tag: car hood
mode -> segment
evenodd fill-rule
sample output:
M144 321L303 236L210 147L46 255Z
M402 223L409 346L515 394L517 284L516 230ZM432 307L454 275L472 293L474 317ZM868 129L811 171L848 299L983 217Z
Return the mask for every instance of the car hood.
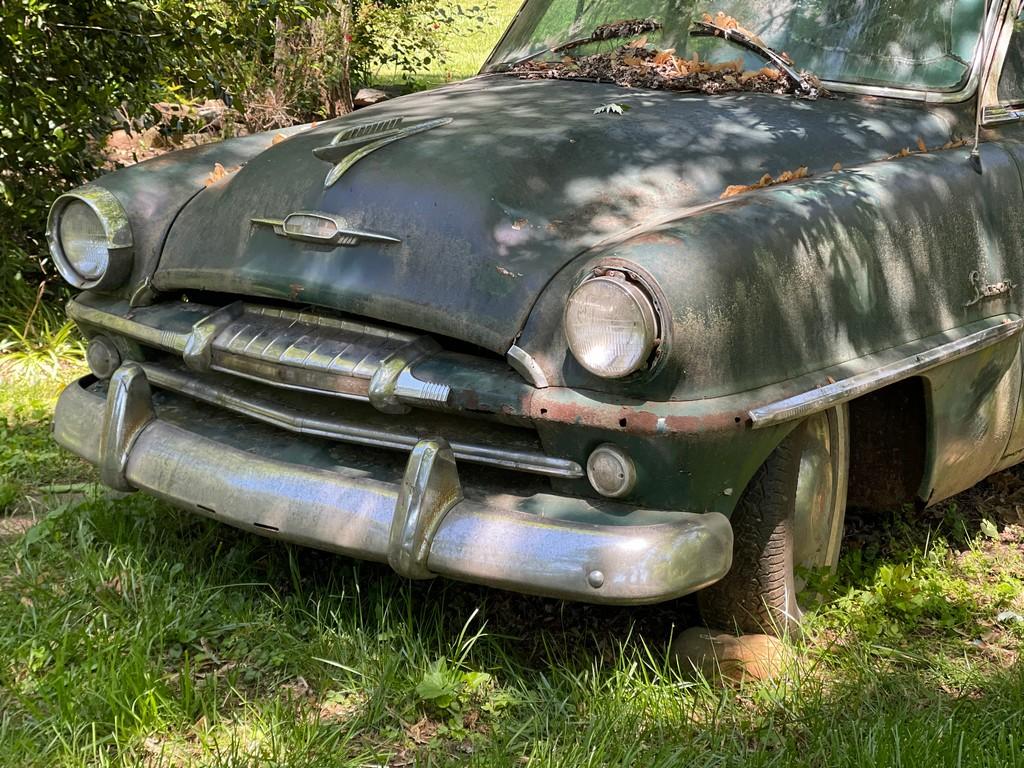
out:
M922 142L933 148L950 140L950 123L939 112L895 104L821 99L815 102L758 94L711 96L627 89L589 82L525 81L506 76L488 76L378 105L274 143L239 170L229 169L222 179L211 167L211 184L182 210L170 231L153 282L159 291L206 290L321 306L456 338L502 353L515 339L540 293L555 274L585 250L639 228L684 215L695 206L718 199L729 185L753 184L764 175L807 166L813 175L882 158ZM400 117L408 123L450 117L448 124L393 143L363 158L327 189L324 182L331 165L313 155L345 127ZM400 243L363 242L350 247L327 247L285 238L252 219L280 219L297 210L340 214L352 228L387 234ZM625 107L623 113L594 111L610 103Z

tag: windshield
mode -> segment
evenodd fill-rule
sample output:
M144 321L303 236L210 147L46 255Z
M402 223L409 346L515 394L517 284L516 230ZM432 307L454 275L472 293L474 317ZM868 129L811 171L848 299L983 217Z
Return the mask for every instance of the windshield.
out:
M609 51L623 44L623 40L603 40L546 55L547 50L587 36L597 27L628 19L652 19L663 26L645 36L651 47L674 50L677 57L688 58L694 53L711 62L737 59L736 47L716 38L692 38L688 31L705 13L729 15L775 50L785 52L802 69L829 81L932 90L955 90L968 76L983 21L985 0L660 0L529 0L489 61L487 69L496 69L531 56L550 61ZM745 53L747 67L764 66L753 53Z

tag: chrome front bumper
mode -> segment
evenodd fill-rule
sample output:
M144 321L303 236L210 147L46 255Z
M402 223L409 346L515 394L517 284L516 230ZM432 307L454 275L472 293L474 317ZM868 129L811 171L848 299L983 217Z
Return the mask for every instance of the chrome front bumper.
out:
M646 510L615 503L547 494L485 493L462 484L452 449L441 437L417 442L403 470L389 478L372 468L297 462L310 440L277 432L271 440L244 437L249 429L266 428L238 418L224 433L224 441L201 427L201 419L157 402L142 367L128 362L115 373L104 396L89 378L72 384L62 394L55 413L54 432L58 443L99 467L102 482L120 490L141 490L179 506L250 531L363 559L387 562L400 574L414 579L438 575L517 591L595 603L636 604L658 602L693 592L723 577L731 565L732 529L724 515ZM284 445L286 440L299 449L285 456L267 445ZM260 451L246 447L246 439L264 446Z

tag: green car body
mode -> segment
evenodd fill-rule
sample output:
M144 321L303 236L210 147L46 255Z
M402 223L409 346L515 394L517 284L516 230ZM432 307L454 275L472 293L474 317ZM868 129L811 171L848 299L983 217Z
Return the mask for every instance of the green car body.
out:
M607 603L649 603L701 589L729 572L734 542L729 520L756 472L803 419L828 412L845 414L849 501L868 506L937 502L1024 458L1020 285L1024 284L1024 136L1011 87L998 87L1019 4L997 1L962 86L931 90L826 83L834 99L737 92L707 95L490 72L465 82L379 104L332 122L178 152L106 176L68 197L121 208L129 230L108 238L117 280L80 293L69 310L88 338L94 375L69 387L57 408L56 437L100 467L104 483L138 490L260 533L389 563L410 578L442 575L540 594ZM643 368L620 378L601 377L579 364L565 337L566 300L581 283L607 273L622 275L647 296L658 316L658 339ZM610 449L623 474L621 490L601 493L593 478L597 449ZM725 189L802 167L808 176L723 198ZM289 214L320 214L328 232L290 232ZM971 142L979 115L983 125L975 158ZM208 184L217 162L230 172Z

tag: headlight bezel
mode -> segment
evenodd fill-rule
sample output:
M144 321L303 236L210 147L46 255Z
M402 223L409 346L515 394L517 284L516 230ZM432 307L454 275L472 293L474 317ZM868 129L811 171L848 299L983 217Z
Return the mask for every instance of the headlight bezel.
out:
M578 277L568 294L563 311L563 334L570 356L582 370L605 381L627 383L649 378L659 370L665 358L668 345L669 325L666 321L664 310L666 300L654 280L633 265L613 260L609 260L589 269ZM573 347L569 326L569 318L573 297L587 284L598 280L614 280L640 309L647 332L646 351L630 371L613 375L603 373L586 364Z
M77 289L103 291L119 287L127 281L133 265L134 243L131 226L126 212L113 193L103 187L88 185L60 195L51 207L47 220L46 236L51 256L58 271L66 282ZM108 259L105 271L97 278L88 278L79 273L75 266L67 256L61 238L61 219L68 206L75 202L86 204L99 221L105 234Z

